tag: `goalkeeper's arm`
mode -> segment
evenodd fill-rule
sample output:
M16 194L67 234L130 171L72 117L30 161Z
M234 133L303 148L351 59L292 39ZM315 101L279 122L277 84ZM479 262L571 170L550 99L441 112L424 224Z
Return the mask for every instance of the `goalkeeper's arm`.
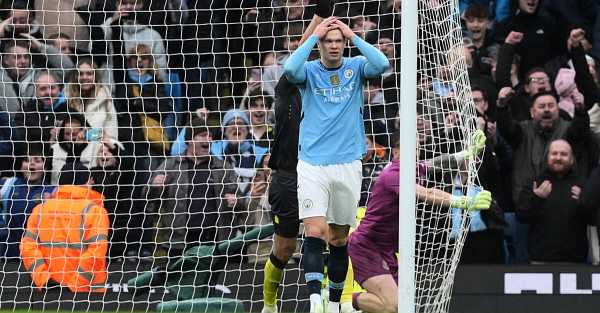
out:
M483 190L474 196L454 196L444 191L434 188L427 188L416 184L416 196L419 201L423 201L432 205L440 205L446 207L451 207L470 210L484 210L489 209L492 201L491 192Z

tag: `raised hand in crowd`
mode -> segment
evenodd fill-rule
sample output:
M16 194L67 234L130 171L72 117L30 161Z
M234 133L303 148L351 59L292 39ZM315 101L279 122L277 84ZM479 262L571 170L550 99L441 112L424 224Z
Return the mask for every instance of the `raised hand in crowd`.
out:
M11 24L12 24L12 17L9 17L7 18L1 22L0 23L0 38L1 38L5 37L6 33L6 32Z
M533 185L533 191L536 196L543 199L549 198L548 197L552 191L552 184L549 180L544 180L540 186L537 186L537 184L534 180Z
M162 174L158 174L160 175L157 175L153 178L152 183L155 186L164 186L166 181L166 175Z
M506 44L514 45L518 45L523 40L524 34L521 32L511 31L506 38L505 41Z
M33 48L36 50L40 50L42 46L43 45L41 41L30 34L28 33L21 33L20 36L25 37L23 38L28 39L31 43L32 48Z
M570 52L572 48L576 47L580 47L582 42L585 38L585 30L584 30L580 28L576 28L576 29L571 30L569 37L567 40L567 47Z
M515 95L515 90L511 87L504 87L499 91L498 96L498 98L497 103L498 107L505 107L513 96Z

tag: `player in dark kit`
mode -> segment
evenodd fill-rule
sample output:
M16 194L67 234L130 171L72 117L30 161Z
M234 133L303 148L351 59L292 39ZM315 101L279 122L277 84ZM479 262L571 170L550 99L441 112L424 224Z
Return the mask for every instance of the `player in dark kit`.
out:
M277 313L276 299L277 291L283 276L283 270L296 249L296 242L300 223L298 210L297 187L297 175L299 127L301 118L302 104L300 93L296 85L289 82L284 74L279 80L275 88L275 135L269 165L273 172L269 190L269 201L271 205L271 215L275 229L272 251L265 265L264 271L263 294L263 305L262 313ZM316 13L304 33L301 42L305 41L307 37L311 35L315 27L325 18L331 15L332 7L328 0L318 0Z

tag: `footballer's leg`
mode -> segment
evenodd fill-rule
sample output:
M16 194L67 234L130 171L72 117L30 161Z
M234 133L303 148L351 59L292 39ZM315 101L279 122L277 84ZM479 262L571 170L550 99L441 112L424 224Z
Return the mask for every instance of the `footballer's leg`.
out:
M326 240L328 237L328 228L326 216L329 204L330 184L331 179L328 175L327 167L319 166L314 166L300 160L297 167L298 179L298 186L299 216L302 220L304 225L303 264L303 268L307 287L310 295L311 313L319 313L323 312L323 303L321 295L321 287L324 277L324 260L323 253L326 247Z
M390 274L385 274L372 277L365 280L362 284L366 291L367 292L357 293L353 295L353 304L355 308L367 313L397 313L398 302L397 297L398 288L395 278Z
M347 238L349 230L349 225L341 225L329 224L329 251L328 266L329 296L328 313L339 313L340 302L348 269L349 262L347 248Z
M283 270L295 251L299 227L297 189L297 181L295 172L288 174L280 172L275 172L269 190L269 201L271 205L271 216L274 224L275 232L272 250L268 260L265 264L264 272L263 291L263 306L262 313L276 313L277 309L276 300L277 292L283 276Z

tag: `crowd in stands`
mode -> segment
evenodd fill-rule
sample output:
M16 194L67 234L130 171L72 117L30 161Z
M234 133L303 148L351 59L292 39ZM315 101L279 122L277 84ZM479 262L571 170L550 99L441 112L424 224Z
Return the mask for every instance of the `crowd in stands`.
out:
M295 50L315 8L308 0L232 0L227 1L151 0L77 1L1 0L0 45L0 169L2 173L0 250L8 260L19 261L19 245L30 213L36 205L52 197L65 164L78 163L91 170L93 189L103 195L110 222L108 256L142 258L180 255L189 246L214 243L270 222L268 196L269 170L267 166L273 133L274 90L290 52ZM598 166L600 137L600 87L596 61L600 56L600 21L595 14L600 7L590 0L459 0L468 71L477 118L477 127L486 133L487 141L479 172L481 187L492 192L495 201L491 211L472 215L462 263L546 263L551 262L600 263L596 226L600 221L600 172ZM384 52L392 67L380 78L366 82L364 116L368 151L363 160L363 182L360 206L366 206L373 182L390 159L389 135L398 129L400 65L399 58L401 0L357 1L337 1L334 14L344 18L355 32ZM456 123L456 113L424 114L428 109L420 107L417 125L420 146L432 145L433 136L450 136ZM421 81L420 100L453 96L453 85L434 81ZM421 148L421 159L435 157ZM358 51L351 46L346 53L354 56ZM452 177L459 186L461 177Z

